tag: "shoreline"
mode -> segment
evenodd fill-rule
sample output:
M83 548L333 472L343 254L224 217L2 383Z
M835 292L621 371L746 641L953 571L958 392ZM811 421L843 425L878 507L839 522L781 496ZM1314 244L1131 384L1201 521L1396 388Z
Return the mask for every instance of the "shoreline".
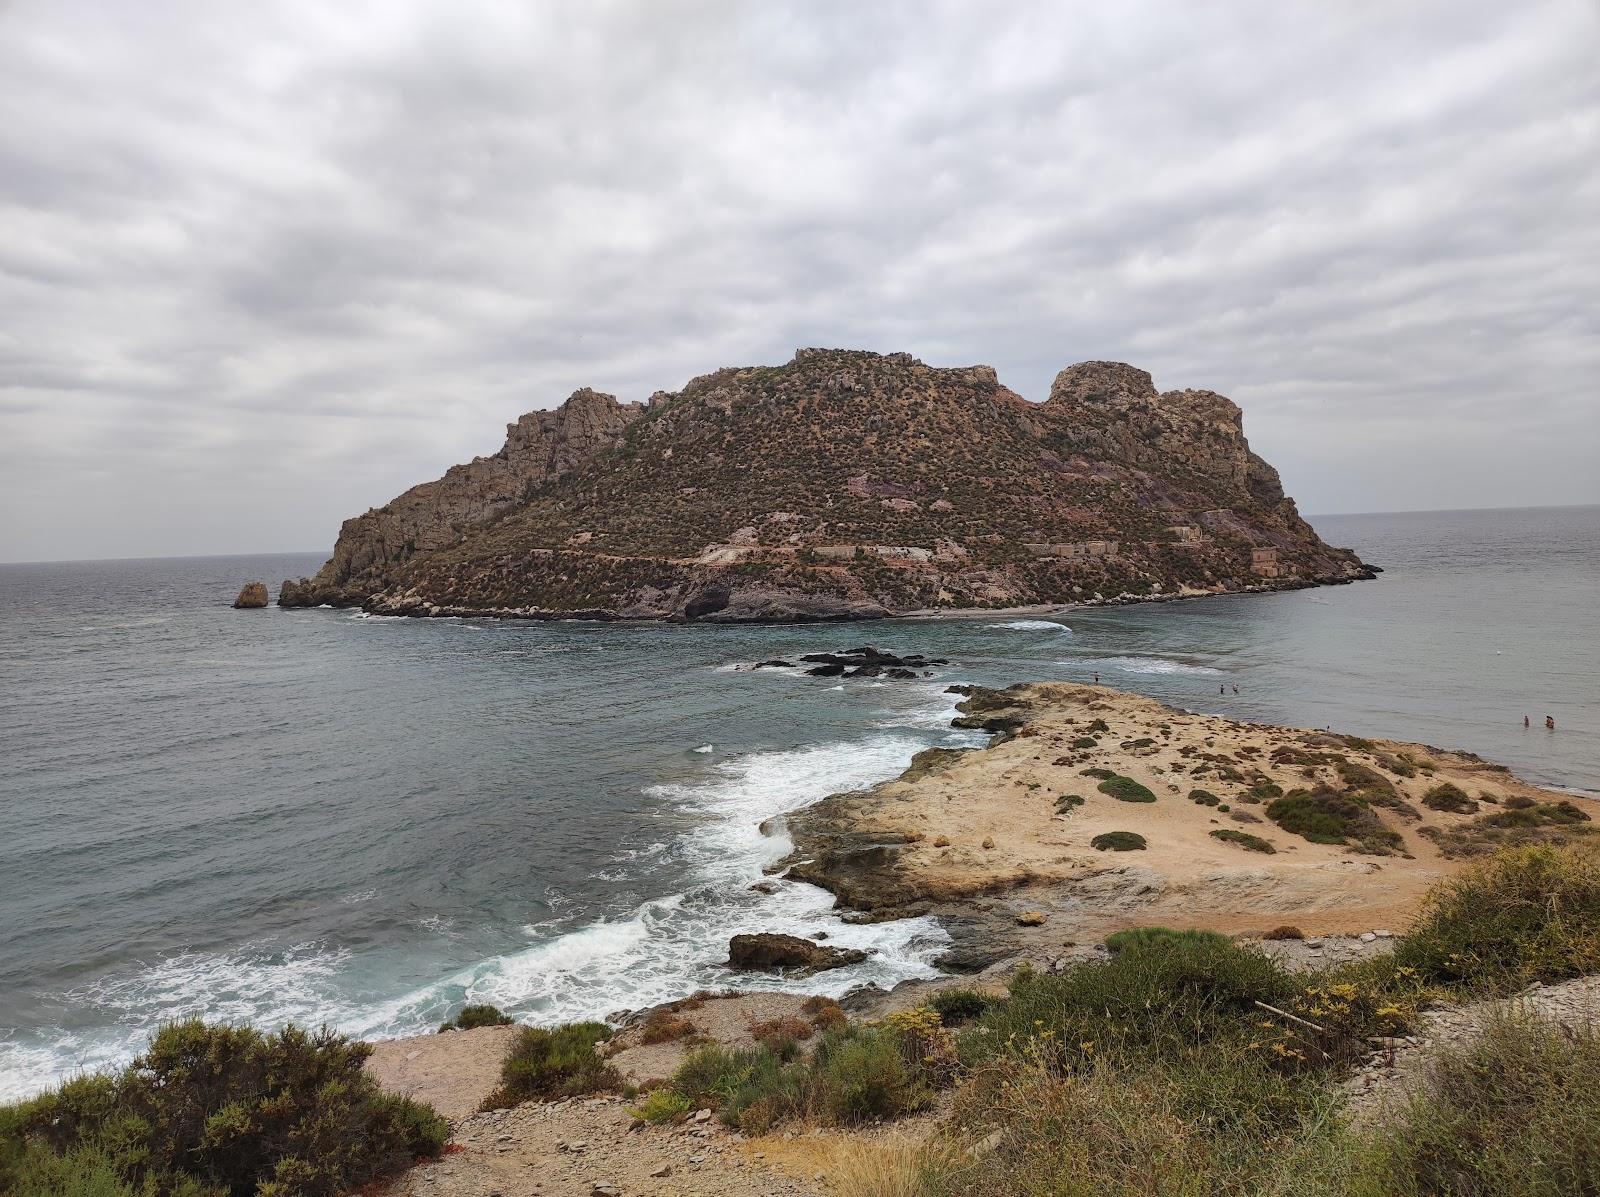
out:
M938 961L946 971L978 971L1011 956L1068 946L1080 937L1156 923L1256 936L1284 923L1321 936L1404 929L1428 888L1491 846L1531 838L1563 842L1600 825L1600 798L1533 785L1468 752L1199 714L1106 687L1053 682L1024 684L1001 691L967 686L952 726L995 733L984 749L930 749L917 755L900 776L864 791L833 795L785 818L794 849L782 876L828 889L848 921L873 922L932 914L952 936L953 946ZM1341 842L1315 842L1291 831L1276 798L1299 793L1303 801L1347 806L1360 827ZM1098 849L1091 840L1114 832L1133 832L1144 846L1126 851ZM1088 769L1135 782L1136 800L1117 800ZM1522 809L1545 813L1568 822L1521 827Z
M431 603L413 590L394 597L381 594L350 602L314 601L283 602L286 582L273 605L282 609L360 610L370 615L399 618L477 618L553 622L605 622L718 626L739 626L868 623L898 620L975 619L1059 615L1073 610L1166 603L1229 595L1282 593L1378 580L1383 567L1367 566L1364 573L1303 579L1285 579L1234 587L1197 588L1182 583L1175 591L1140 595L1130 593L1065 602L1002 607L920 608L902 611L864 606L795 609L787 613L765 610L747 615L726 616L716 613L695 617L678 614L629 615L604 607L564 610L523 607L469 607Z

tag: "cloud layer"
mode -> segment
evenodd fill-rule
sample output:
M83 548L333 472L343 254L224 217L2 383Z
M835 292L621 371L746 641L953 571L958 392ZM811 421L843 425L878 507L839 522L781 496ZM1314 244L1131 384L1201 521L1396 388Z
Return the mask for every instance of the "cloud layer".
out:
M1308 512L1600 501L1600 10L1585 1L1371 5L684 3L99 3L0 3L0 560L327 548L341 520L500 442L501 424L587 384L635 399L721 365L784 361L798 344L904 349L936 364L988 363L1022 394L1043 399L1056 369L1084 357L1132 360L1165 387L1210 386L1241 402L1252 438Z

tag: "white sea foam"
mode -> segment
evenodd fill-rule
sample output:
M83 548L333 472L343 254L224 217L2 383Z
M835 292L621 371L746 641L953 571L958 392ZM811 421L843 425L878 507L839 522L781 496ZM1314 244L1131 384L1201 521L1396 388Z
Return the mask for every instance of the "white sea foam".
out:
M692 750L695 754L709 754L714 752L715 748L713 744L707 744L696 747Z
M1201 675L1218 676L1223 674L1222 670L1206 666L1188 663L1165 658L1138 656L1119 656L1089 661L1082 664L1100 666L1104 668L1113 668L1125 673L1148 675Z
M134 1055L161 1022L190 1015L273 1028L291 1021L368 1038L424 1033L464 1001L489 1001L523 1018L544 1023L596 1017L680 997L700 988L743 986L826 993L835 997L866 981L889 987L904 979L935 975L930 961L949 937L928 917L855 927L837 918L831 894L810 885L784 882L772 896L750 890L767 867L793 848L780 823L760 825L837 792L861 788L896 775L927 739L906 729L933 713L948 717L949 697L923 689L914 708L897 714L900 723L859 740L807 745L708 762L698 782L651 787L648 796L690 817L686 834L671 844L652 844L640 854L673 851L690 869L689 883L681 892L643 902L626 915L601 918L552 937L553 926L527 926L528 946L473 964L386 1000L374 998L370 962L314 943L275 953L259 945L225 953L176 955L135 972L97 981L67 994L72 1004L98 1012L101 1032L69 1031L24 1043L0 1040L0 1098L17 1098L37 1091L71 1071L119 1064ZM723 966L729 936L754 930L809 935L826 930L831 944L872 953L859 965L796 981L729 973Z
M1023 631L1050 631L1070 633L1072 628L1064 624L1052 620L1022 619L988 624L984 625L990 628Z

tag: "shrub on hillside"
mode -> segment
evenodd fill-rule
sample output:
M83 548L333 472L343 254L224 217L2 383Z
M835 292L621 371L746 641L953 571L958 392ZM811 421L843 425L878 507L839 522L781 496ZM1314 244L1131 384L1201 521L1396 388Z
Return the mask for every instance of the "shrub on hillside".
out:
M1145 786L1131 778L1119 774L1101 781L1097 787L1099 791L1124 802L1151 803L1156 801L1156 795Z
M466 1030L478 1027L515 1024L515 1019L508 1016L491 1004L471 1004L463 1007L454 1019L447 1020L439 1026L441 1032L452 1030Z
M485 1109L502 1108L533 1099L581 1095L616 1088L620 1081L615 1071L595 1051L596 1045L611 1038L612 1030L601 1022L584 1022L551 1028L527 1027L519 1034L502 1066L500 1087L482 1104Z
M1402 836L1382 824L1365 801L1319 785L1315 790L1295 790L1272 802L1266 809L1267 817L1286 831L1299 835L1313 843L1350 846L1359 852L1381 855L1391 854L1403 845Z
M940 1018L943 1025L949 1027L962 1025L980 1016L994 1004L994 999L983 991L963 986L942 989L929 998L927 1004Z
M1147 847L1145 838L1137 833L1126 831L1112 831L1097 835L1091 839L1091 848L1101 851L1122 851L1143 850Z
M1512 991L1529 983L1600 973L1600 853L1575 847L1535 846L1505 851L1436 886L1425 902L1422 917L1396 948L1394 959L1429 982Z
M1232 829L1216 829L1209 833L1211 837L1226 842L1233 843L1247 850L1267 854L1273 854L1277 851L1270 842L1253 834Z
M1472 814L1478 812L1479 804L1458 787L1448 782L1443 782L1429 789L1422 798L1422 804L1429 809L1443 812L1463 814Z
M1199 805L1209 807L1215 807L1220 804L1220 799L1210 791L1200 788L1196 788L1191 790L1188 796L1191 801Z
M0 1192L122 1197L258 1194L262 1197L332 1197L391 1176L420 1157L439 1155L448 1136L448 1125L428 1108L381 1091L362 1066L371 1049L325 1030L314 1034L292 1027L268 1036L247 1027L213 1026L193 1021L163 1026L145 1052L120 1072L82 1077L31 1101L0 1109Z

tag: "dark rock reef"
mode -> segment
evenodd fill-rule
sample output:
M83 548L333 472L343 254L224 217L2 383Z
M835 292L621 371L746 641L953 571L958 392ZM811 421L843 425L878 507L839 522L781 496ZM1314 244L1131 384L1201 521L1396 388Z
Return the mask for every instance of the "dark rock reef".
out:
M378 613L428 616L471 613L524 618L637 618L732 622L871 618L917 610L1143 601L1204 593L1341 583L1374 575L1352 552L1324 545L1284 493L1275 470L1248 448L1238 406L1212 391L1156 391L1148 373L1120 363L1087 362L1060 372L1045 403L1031 403L1001 385L989 367L934 369L905 354L803 349L782 367L725 368L637 405L581 389L558 408L522 416L497 454L477 459L345 523L332 557L314 578L285 582L278 601L284 606L359 605Z
M864 960L868 954L862 950L827 947L797 936L775 933L736 934L730 939L728 966L733 969L756 971L801 970L809 973L847 966Z

